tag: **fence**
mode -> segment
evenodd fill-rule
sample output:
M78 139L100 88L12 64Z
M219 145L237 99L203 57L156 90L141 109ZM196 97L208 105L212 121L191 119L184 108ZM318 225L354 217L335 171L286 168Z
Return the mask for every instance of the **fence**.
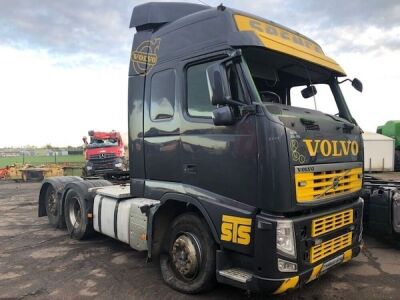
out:
M0 168L4 167L8 165L19 164L29 164L33 165L54 164L60 164L62 163L76 165L84 165L84 157L82 154L66 155L60 155L56 152L54 152L50 155L26 155L24 152L17 156L0 157Z

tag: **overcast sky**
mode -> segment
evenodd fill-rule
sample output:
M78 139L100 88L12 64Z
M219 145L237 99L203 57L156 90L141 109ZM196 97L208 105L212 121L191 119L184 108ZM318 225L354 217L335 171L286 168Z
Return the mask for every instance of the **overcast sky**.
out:
M0 146L44 145L48 143L55 145L80 145L82 136L90 129L127 131L127 79L130 49L134 31L128 28L133 7L147 1L117 0L66 0L62 1L46 0L0 0ZM377 126L390 119L400 119L400 0L375 0L371 1L353 0L319 1L315 0L295 1L260 0L248 1L231 0L222 2L227 6L246 11L285 25L310 37L318 42L327 54L339 62L351 78L357 77L363 81L364 91L361 95L346 84L342 85L348 104L353 115L364 130L375 131ZM217 6L221 1L205 0L210 6Z

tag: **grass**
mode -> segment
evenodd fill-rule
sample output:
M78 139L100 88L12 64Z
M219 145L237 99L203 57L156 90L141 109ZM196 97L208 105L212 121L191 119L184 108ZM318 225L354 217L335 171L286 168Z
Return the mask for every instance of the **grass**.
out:
M64 163L83 164L85 160L84 159L83 155L69 155L67 156L56 156L58 157L50 156L25 156L24 161L22 156L16 157L0 157L0 168L17 163L22 165L23 161L26 164L39 165L53 163Z

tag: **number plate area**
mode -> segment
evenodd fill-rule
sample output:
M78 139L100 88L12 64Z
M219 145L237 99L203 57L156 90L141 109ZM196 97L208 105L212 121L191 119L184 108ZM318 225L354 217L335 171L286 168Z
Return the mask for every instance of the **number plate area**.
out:
M322 268L320 274L322 274L326 272L331 268L343 262L343 254L330 260L324 263Z

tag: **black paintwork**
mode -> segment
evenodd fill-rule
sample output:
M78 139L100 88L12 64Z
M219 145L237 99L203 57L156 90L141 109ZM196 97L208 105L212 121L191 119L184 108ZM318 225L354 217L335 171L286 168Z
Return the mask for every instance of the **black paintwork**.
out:
M221 264L242 264L262 278L282 278L283 274L276 270L276 220L282 217L293 217L299 245L303 243L298 234L298 226L309 225L310 221L317 216L334 212L350 205L359 211L363 205L358 200L358 193L335 203L321 203L306 207L297 204L295 200L294 183L294 167L297 163L292 158L288 145L292 139L319 138L341 140L355 139L361 143L358 157L329 158L321 157L311 158L301 149L307 157L303 164L317 164L348 161L363 161L363 152L359 128L354 123L345 128L343 123L317 113L307 112L307 118L315 118L320 130L310 130L297 118L295 122L290 122L283 116L270 112L268 108L256 102L254 91L243 81L247 104L255 106L254 113L242 117L232 126L215 126L211 119L190 117L187 112L186 101L186 69L190 64L221 59L237 47L258 47L263 46L252 32L237 32L232 15L236 11L226 8L220 9L197 5L169 3L140 5L133 12L131 26L136 26L129 72L129 92L128 99L129 121L129 146L131 181L131 194L135 197L143 197L160 200L164 203L171 199L193 203L204 214L216 240L225 252L220 254ZM174 117L163 120L151 121L149 110L151 79L155 73L169 69L174 70L176 95ZM253 220L250 246L219 241L222 214L249 218ZM139 63L133 60L134 51L146 52L157 58L155 63ZM310 274L310 265L304 264L300 258L305 250L299 246L298 254L299 272ZM259 220L267 220L269 230L256 229ZM244 78L242 66L238 65L238 73ZM353 245L354 249L358 249L360 242L356 241ZM354 234L359 235L359 220Z

